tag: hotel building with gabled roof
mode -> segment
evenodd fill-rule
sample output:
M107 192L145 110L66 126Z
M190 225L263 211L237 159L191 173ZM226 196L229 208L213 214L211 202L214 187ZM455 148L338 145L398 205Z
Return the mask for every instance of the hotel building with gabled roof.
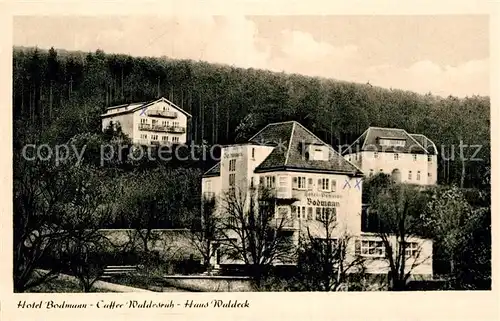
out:
M243 191L262 186L274 191L277 201L275 211L276 218L288 217L287 224L282 228L289 236L291 241L297 244L301 235L306 232L312 232L317 238L324 238L321 223L327 215L333 216L335 221L334 235L351 235L354 241L349 246L353 253L358 253L373 259L367 269L367 273L380 274L387 274L388 268L384 263L384 250L380 239L372 233L366 233L361 230L363 169L347 157L343 156L295 120L277 123L268 124L245 143L223 146L220 161L203 174L202 181L202 198L214 198L217 205L226 192L236 188ZM432 260L424 264L419 264L413 273L429 277L432 273ZM432 255L432 241L419 239L412 242L421 245L423 254ZM222 260L218 257L214 265L233 264ZM421 155L427 155L426 151L419 143ZM413 137L405 137L409 142L413 142ZM220 208L218 214L225 215Z
M105 113L101 115L102 127L103 130L112 125L113 127L120 126L123 132L131 139L133 144L151 145L186 144L187 140L188 125L191 115L164 97L150 101L126 104L108 107Z
M391 175L396 181L406 183L420 185L435 185L437 182L437 157L438 151L436 145L428 138L422 134L409 134L404 129L394 128L369 127L365 132L348 147L341 152L347 160L357 165L367 177L380 172Z

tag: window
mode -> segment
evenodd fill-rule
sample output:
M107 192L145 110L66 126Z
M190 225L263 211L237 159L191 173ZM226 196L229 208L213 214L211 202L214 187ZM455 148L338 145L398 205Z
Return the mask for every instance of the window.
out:
M270 188L275 188L276 184L276 177L274 176L265 176L265 187Z
M146 118L141 118L141 124L147 124L147 122L148 122Z
M417 156L418 155L414 154L411 156L413 157L413 161L416 161L417 160Z
M229 171L235 171L236 159L232 159L230 160L229 161Z
M337 183L336 180L332 179L331 182L331 191L335 192L336 191L336 187Z
M379 139L379 143L380 145L397 147L401 147L405 146L405 144L406 140L392 139Z
M378 151L374 151L374 155L373 153L374 158L378 158Z
M151 135L151 139L154 140L158 140L158 135Z
M421 176L420 171L418 171L416 176L416 180L419 181L420 179L420 174Z
M140 138L141 136L141 139L147 139L147 134L141 134Z
M399 155L400 154L396 153L394 155L394 160L398 160L399 159Z
M355 249L355 253L359 255L371 257L384 257L385 255L385 248L382 241L362 240L356 240Z
M378 170L381 172L383 172L383 169Z
M154 120L153 118L152 123L153 126L157 124L158 122L158 120Z
M418 243L416 242L406 242L405 251L405 256L408 257L417 257L419 254L419 250Z
M293 188L296 189L306 189L306 178L304 177L294 177L293 180Z
M432 162L432 157L433 156L429 155L428 155L427 159L428 157L428 162Z
M308 190L312 190L313 188L313 180L312 178L308 178L307 188Z
M369 176L373 176L374 172L373 168L372 170L371 168L370 171Z
M336 221L336 208L330 207L317 207L316 210L316 220L326 222L324 221L328 221L328 223L332 223Z
M168 136L162 136L162 141L168 141Z
M313 209L312 207L308 207L307 210L307 220L312 220L313 213Z
M297 209L297 218L302 219L306 219L306 207L304 206L298 206Z
M254 186L254 177L251 177L250 187L253 188Z
M412 171L409 171L408 174L408 180L412 180Z
M253 160L255 157L255 148L252 148L252 151L251 156Z
M166 121L162 121L162 126L166 126Z
M329 179L325 178L317 180L320 188L321 186L321 190L324 191L330 191Z
M179 142L179 137L174 137L176 136L172 137L172 142Z
M230 187L234 187L235 185L235 174L233 173L231 174L229 174L229 185Z
M428 177L432 177L432 174L430 173L428 173Z

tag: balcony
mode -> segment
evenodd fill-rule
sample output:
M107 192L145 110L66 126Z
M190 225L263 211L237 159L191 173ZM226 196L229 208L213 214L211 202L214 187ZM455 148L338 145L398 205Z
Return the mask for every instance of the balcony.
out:
M166 130L167 132L176 133L182 134L186 132L186 128L185 127L173 126L169 126L171 127L167 127Z
M187 131L185 127L173 126L169 126L154 124L152 124L154 125L142 123L138 125L138 129L141 130L159 132L165 132L172 133L183 134Z
M152 116L168 118L177 118L178 114L177 112L168 111L156 110L149 110L146 112L147 116Z

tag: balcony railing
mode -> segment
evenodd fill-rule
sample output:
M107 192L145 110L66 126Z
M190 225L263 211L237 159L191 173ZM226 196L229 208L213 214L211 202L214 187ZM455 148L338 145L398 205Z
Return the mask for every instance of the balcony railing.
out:
M167 132L176 133L184 133L186 132L186 128L184 127L174 126L170 126L172 127L167 127Z
M148 110L147 113L148 116L153 116L169 118L177 118L178 114L177 112L168 111L156 110Z
M148 124L144 124L142 123L138 125L139 130L143 130L159 132L179 133L182 134L186 132L186 128L185 127L173 126L169 126L153 124L154 125Z

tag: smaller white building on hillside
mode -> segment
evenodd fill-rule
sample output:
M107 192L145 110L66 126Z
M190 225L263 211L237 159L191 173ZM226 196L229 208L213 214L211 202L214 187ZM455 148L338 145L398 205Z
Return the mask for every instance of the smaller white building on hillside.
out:
M380 172L391 175L398 182L420 185L435 185L437 182L437 155L438 151L435 144L425 136L421 134L409 134L404 129L391 128L369 127L356 141L347 148L342 151L345 158L353 163L362 170L365 176L370 176Z
M156 100L151 101L119 105L107 108L106 113L101 115L103 130L110 126L120 126L123 132L131 139L134 144L149 145L186 144L187 140L188 125L191 115L170 101L162 97Z

